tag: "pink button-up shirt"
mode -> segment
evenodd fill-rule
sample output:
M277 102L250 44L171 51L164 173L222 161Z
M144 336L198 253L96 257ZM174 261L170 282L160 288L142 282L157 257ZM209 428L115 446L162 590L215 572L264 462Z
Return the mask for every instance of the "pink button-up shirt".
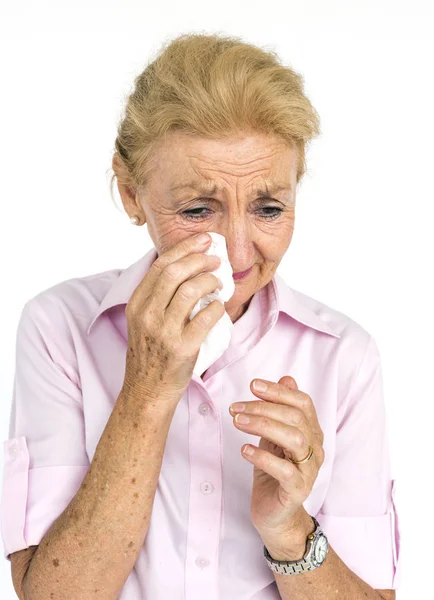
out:
M391 474L380 356L373 337L351 318L292 288L276 273L272 280L255 294L245 314L235 323L229 348L207 371L203 379L194 375L177 407L168 434L149 530L136 562L123 587L119 600L204 600L274 600L280 598L275 579L263 556L263 544L250 519L253 466L239 452L244 443L259 444L260 438L236 429L228 409L233 401L257 400L248 387L254 377L277 381L286 374L294 377L300 389L312 397L324 435L325 460L304 506L307 512L316 517L334 550L351 570L375 589L397 588L400 537L394 493L396 486ZM81 484L123 384L127 344L126 303L158 255L154 247L132 266L61 282L31 298L23 308L17 330L16 365L9 437L4 443L4 475L1 510L1 527L5 556L38 543L73 498Z

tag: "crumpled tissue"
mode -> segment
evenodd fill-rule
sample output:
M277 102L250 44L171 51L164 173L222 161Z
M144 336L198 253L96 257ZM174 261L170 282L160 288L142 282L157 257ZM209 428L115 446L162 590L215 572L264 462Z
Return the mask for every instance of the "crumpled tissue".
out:
M225 303L232 297L235 291L235 283L232 276L233 272L227 253L226 240L223 235L213 232L206 232L211 236L212 240L210 245L205 254L218 256L221 262L217 269L209 271L222 281L222 289L217 289L213 292L206 295L197 302L190 315L190 320L202 309L215 300ZM224 353L229 346L234 325L226 310L225 313L208 333L205 339L202 343L196 363L193 371L198 377Z

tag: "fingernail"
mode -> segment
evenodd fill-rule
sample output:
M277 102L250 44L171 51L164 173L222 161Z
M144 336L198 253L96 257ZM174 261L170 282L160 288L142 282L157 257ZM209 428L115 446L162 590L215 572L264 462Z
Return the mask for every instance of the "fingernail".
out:
M242 412L244 411L246 407L245 403L238 403L238 402L230 405L231 410L234 412Z
M257 391L264 392L267 390L267 386L266 383L260 380L254 380L253 384L253 388Z
M205 233L206 234L199 234L197 237L197 239L198 243L203 244L204 244L210 240L210 236L209 235Z
M252 456L254 453L254 449L250 446L245 446L243 450L246 455Z

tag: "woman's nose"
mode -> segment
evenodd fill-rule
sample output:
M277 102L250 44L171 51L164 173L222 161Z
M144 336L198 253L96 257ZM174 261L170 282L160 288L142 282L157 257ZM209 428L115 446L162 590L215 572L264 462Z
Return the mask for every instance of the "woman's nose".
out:
M235 274L241 272L248 270L254 262L255 252L252 241L244 237L242 238L238 237L235 239L227 238L225 235L229 261Z

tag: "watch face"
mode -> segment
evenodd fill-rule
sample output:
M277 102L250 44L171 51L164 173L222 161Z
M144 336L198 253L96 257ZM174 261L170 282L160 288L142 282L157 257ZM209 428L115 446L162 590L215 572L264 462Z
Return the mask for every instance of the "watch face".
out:
M321 535L318 539L316 545L315 544L314 555L315 559L320 565L325 559L327 554L328 544L327 538L323 535Z

